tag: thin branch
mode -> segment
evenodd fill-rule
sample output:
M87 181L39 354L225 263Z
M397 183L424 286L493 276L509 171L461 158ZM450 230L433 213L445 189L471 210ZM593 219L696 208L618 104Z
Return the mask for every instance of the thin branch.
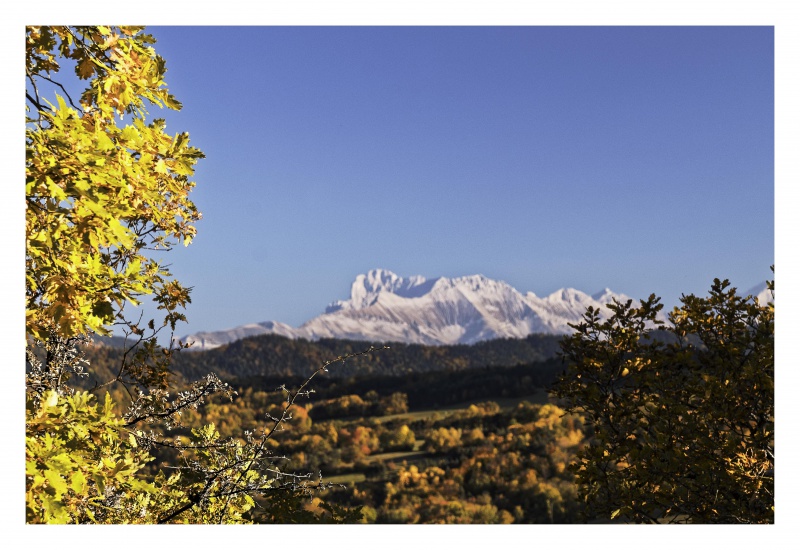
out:
M75 105L71 97L67 91L62 84L44 75L39 74L38 77L42 78L59 87L63 91L67 98L71 106L77 110L82 114L84 113L83 109Z
M304 394L304 389L308 386L315 376L322 372L328 372L327 367L340 362L344 363L349 359L364 355L385 349L389 349L389 346L383 346L379 348L372 346L369 349L359 352L344 355L328 361L318 368L293 392L288 392L288 396L286 400L286 404L279 418L275 419L271 429L262 437L254 453L253 458L246 468L240 472L236 484L240 482L252 467L253 464L263 451L264 445L285 421L289 410L293 405L298 396ZM227 510L231 498L227 498L219 516L219 522L221 523Z

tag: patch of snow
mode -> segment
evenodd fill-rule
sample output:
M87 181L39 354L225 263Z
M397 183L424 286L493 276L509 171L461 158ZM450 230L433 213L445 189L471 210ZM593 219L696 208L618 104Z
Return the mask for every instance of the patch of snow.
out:
M227 330L199 333L185 337L185 341L193 342L193 349L211 349L241 338L263 334L277 334L288 337L315 340L322 338L337 338L385 342L397 342L433 345L468 344L495 338L522 338L532 333L563 334L573 332L568 323L579 323L588 306L598 309L604 318L610 313L606 305L614 299L624 303L629 297L606 288L591 296L577 289L563 288L543 298L531 292L523 294L506 283L478 275L450 278L401 277L386 269L374 269L365 274L358 275L352 285L350 299L333 302L324 313L296 328L274 321L244 325ZM749 292L761 299L766 296L766 285L760 285Z

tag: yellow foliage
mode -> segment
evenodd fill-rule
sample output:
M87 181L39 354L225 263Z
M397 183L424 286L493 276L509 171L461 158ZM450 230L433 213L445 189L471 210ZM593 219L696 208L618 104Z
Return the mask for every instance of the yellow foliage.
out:
M170 279L169 271L142 253L144 247L167 249L175 242L191 243L200 214L187 196L195 184L188 179L202 153L189 145L188 134L167 135L163 120L146 121L145 101L177 110L181 106L167 91L163 78L166 66L150 45L152 38L133 27L27 27L26 38L26 69L29 79L54 78L60 69L58 55L69 56L77 62L77 75L88 81L78 106L57 94L54 103L28 93L30 112L26 129L26 324L28 334L43 341L54 330L64 337L95 331L105 335L126 302L136 303L138 296L153 294L168 313L188 301L188 292Z

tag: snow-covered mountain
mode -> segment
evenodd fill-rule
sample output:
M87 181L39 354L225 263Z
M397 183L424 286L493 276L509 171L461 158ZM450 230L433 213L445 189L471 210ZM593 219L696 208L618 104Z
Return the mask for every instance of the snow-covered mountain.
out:
M769 302L774 302L773 292L769 290L766 281L754 287L747 291L746 295L750 295L757 299L760 305L764 306Z
M578 321L590 305L606 311L605 305L613 298L628 300L627 296L606 289L591 296L575 289L561 289L545 297L539 297L531 292L523 294L504 282L477 275L454 278L427 279L421 276L401 277L387 270L377 269L357 276L352 285L349 299L337 301L329 305L324 313L296 328L274 321L245 325L228 330L195 333L182 339L193 344L192 349L210 349L245 337L263 334L277 334L292 338L318 339L327 338L426 344L430 345L469 344L484 340L509 337L521 338L533 333L561 334L570 332L569 323Z
M545 297L539 297L531 292L523 294L506 283L479 275L451 278L427 279L421 276L401 277L387 270L377 269L357 276L352 285L349 299L334 302L327 307L324 313L295 328L283 323L272 321L244 325L226 330L196 333L182 338L196 350L211 349L242 338L264 334L276 334L291 338L319 339L328 338L437 345L466 344L497 338L522 338L533 333L564 334L572 331L568 324L578 322L589 305L597 308L603 313L609 312L605 306L615 298L620 301L629 300L628 296L605 289L592 295L570 288L560 289ZM746 293L759 298L761 304L774 300L763 282Z

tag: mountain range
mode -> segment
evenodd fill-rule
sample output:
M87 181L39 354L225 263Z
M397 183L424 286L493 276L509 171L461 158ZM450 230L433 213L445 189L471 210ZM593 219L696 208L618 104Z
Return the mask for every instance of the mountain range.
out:
M531 292L523 294L508 284L479 275L450 278L442 277L430 279L421 276L401 277L388 270L376 269L357 276L351 287L350 299L332 302L322 314L296 328L276 321L248 324L225 330L197 333L183 337L183 341L191 343L194 350L208 350L247 337L265 334L275 334L294 339L318 340L325 338L432 345L469 344L499 338L522 338L532 334L566 334L572 330L567 324L578 322L589 305L605 313L612 298L625 302L630 297L605 289L592 295L570 288L561 289L542 298Z

